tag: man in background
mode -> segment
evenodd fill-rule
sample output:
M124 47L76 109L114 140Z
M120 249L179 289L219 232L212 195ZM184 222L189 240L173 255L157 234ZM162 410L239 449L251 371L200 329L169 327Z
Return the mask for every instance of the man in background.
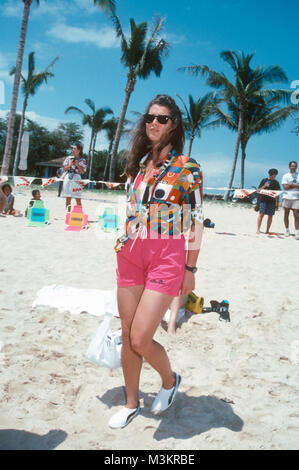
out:
M270 233L269 232L272 222L273 216L275 212L279 207L279 194L273 197L269 195L262 194L259 198L259 213L257 221L257 232L259 235L261 225L264 215L268 215L266 229L266 233ZM263 178L259 185L258 191L265 189L265 190L278 191L281 189L279 183L275 180L278 173L277 169L272 168L268 172L268 178Z
M299 176L297 172L297 162L292 160L289 164L290 171L283 176L282 181L282 185L285 191L283 198L282 205L284 209L284 223L286 231L286 236L290 236L289 223L289 214L291 209L293 211L295 230L295 238L299 241Z

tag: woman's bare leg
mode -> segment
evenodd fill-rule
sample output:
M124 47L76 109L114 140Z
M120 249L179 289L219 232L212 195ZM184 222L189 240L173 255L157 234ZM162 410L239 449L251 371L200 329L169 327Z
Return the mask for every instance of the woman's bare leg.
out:
M140 300L135 314L133 320L131 330L131 345L135 352L141 357L143 356L146 360L160 375L162 379L162 384L163 388L168 389L172 388L174 384L174 375L166 352L162 345L152 339L163 317L173 298L165 294L145 289Z
M69 213L71 210L71 197L66 197L66 209Z
M175 335L176 329L176 324L178 313L180 309L180 308L184 306L186 301L186 296L184 295L179 295L181 296L174 297L171 303L170 308L170 315L169 319L167 332L171 335Z
M125 384L127 399L126 407L132 409L136 408L138 403L139 385L140 374L143 360L141 356L137 352L132 349L131 340L131 327L134 317L137 308L144 289L143 285L139 286L125 287L119 287L117 292L118 300L118 307L121 320L122 330L122 366Z

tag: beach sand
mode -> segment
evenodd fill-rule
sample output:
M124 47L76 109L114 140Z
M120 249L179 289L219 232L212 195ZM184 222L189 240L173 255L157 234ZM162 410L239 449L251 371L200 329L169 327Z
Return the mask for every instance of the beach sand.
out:
M113 250L115 235L104 238L97 220L98 209L121 202L123 216L124 196L117 193L84 191L83 207L90 219L90 228L77 233L65 232L65 201L57 196L57 191L41 190L45 205L50 211L50 226L29 228L27 218L0 218L1 257L0 267L0 449L27 449L191 450L212 449L299 449L299 328L298 324L299 242L292 236L285 239L282 208L274 217L272 231L282 235L255 235L257 214L252 207L212 202L205 202L204 212L215 224L215 229L205 229L196 282L196 294L205 298L205 306L210 306L210 300L229 300L231 323L221 322L217 313L188 314L179 326L175 336L168 335L164 325L158 328L155 338L166 347L174 370L182 375L182 383L173 406L159 418L150 414L150 405L161 385L159 375L145 363L142 371L140 389L142 413L122 430L112 430L107 425L109 418L124 402L122 369L111 370L98 367L86 359L85 354L94 332L102 319L88 313L75 314L46 306L32 307L38 291L45 286L56 285L88 289L112 290L115 285L116 260ZM31 194L31 188L16 192L15 208L24 211ZM120 328L120 319L112 318L113 329ZM294 234L292 215L291 230Z

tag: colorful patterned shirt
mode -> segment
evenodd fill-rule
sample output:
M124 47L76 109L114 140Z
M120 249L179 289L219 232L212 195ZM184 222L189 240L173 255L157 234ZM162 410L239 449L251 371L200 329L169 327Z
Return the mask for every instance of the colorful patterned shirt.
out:
M85 174L87 167L86 160L82 157L81 156L78 160L79 166L83 169ZM63 163L63 167L71 165L70 164L72 159L74 159L74 156L67 156L64 161ZM81 174L75 165L73 163L70 170L77 174L79 174L81 177Z
M187 232L192 226L203 223L202 198L202 173L199 165L195 160L183 155L178 156L174 148L168 155L159 169L155 171L153 175L146 184L142 181L145 171L145 165L148 155L143 158L140 163L140 170L135 179L129 178L126 185L127 193L127 216L125 226L125 235L119 238L115 248L116 252L120 251L123 245L141 229L146 228L147 233L152 233L164 236L179 236Z

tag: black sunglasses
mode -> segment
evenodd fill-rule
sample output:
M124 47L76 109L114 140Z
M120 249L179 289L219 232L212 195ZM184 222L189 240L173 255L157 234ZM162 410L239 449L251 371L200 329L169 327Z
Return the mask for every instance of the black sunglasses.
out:
M172 121L172 117L167 115L160 115L148 114L144 114L144 116L143 116L146 123L152 123L156 117L158 121L161 124L165 125L171 118Z

